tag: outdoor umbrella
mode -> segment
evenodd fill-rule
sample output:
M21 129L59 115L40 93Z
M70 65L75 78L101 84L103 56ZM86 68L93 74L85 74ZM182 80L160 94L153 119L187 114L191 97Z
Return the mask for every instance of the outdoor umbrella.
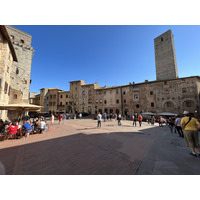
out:
M176 116L178 114L168 112L164 112L162 113L158 113L158 115L165 116Z
M36 111L40 109L41 107L41 106L30 104L15 104L1 105L0 103L0 110L5 110L20 111Z
M142 113L142 115L157 115L155 113L149 112L146 112Z
M18 111L22 114L19 114L23 117L24 116L26 111L36 111L40 110L41 106L31 104L27 104L23 103L24 104L10 104L4 105L0 104L0 110L16 111Z

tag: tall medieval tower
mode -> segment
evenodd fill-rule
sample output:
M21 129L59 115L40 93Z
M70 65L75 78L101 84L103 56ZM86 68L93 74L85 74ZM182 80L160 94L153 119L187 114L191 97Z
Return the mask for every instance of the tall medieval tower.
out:
M9 34L16 52L17 56L18 62L14 62L13 69L11 73L11 88L22 92L22 100L27 103L29 102L29 91L31 80L30 81L31 69L32 59L34 51L32 45L31 47L32 36L22 31L11 26L6 26L8 33Z
M173 35L171 30L169 30L166 32L154 39L155 58L156 66L156 80L163 80L174 79L178 78L177 64L176 59L175 51L174 40Z

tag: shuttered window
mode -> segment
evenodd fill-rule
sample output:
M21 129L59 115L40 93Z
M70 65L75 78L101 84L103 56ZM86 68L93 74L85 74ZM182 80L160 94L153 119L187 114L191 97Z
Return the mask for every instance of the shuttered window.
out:
M8 83L6 81L5 84L4 90L5 94L7 93L8 85Z

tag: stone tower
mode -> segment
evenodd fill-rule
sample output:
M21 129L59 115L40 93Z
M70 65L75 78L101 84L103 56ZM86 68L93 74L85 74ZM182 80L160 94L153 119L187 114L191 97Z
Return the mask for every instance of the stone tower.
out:
M163 80L174 79L178 78L177 64L176 59L175 51L174 40L173 35L171 30L169 30L166 32L154 39L155 58L156 68L156 80Z
M22 92L22 99L23 101L28 103L29 101L29 94L30 82L31 68L33 53L34 51L31 45L32 36L11 26L6 26L8 33L9 34L17 55L18 61L19 62L14 62L13 69L10 76L11 78L11 88Z

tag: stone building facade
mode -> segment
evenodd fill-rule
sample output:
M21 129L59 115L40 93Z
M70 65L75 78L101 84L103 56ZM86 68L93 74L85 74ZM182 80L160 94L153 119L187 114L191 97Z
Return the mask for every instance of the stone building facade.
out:
M100 87L97 83L93 84L89 84L79 85L79 89L73 88L77 92L65 91L57 89L48 90L49 98L47 102L48 112L60 113L67 112L74 112L72 113L85 112L94 115L98 113L98 112L102 113L106 112L109 116L110 113L116 114L120 114L132 116L134 113L147 112L159 113L164 112L170 112L180 114L185 110L199 115L200 111L200 76L192 76L183 78L171 79L164 81L146 81L142 83L132 84L120 86L110 87ZM72 105L73 110L70 110L68 105ZM79 81L74 81L77 83L82 83ZM71 95L79 95L73 97L73 99Z
M109 115L113 113L131 116L135 113L146 112L160 113L163 112L170 112L178 114L182 114L184 110L194 113L200 118L200 77L197 76L178 78L178 74L173 37L171 30L170 30L154 39L156 66L156 81L150 81L146 80L141 83L129 83L129 85L110 87L100 87L98 83L90 84L86 84L84 80L72 81L70 83L70 91L55 90L51 91L52 99L48 101L48 111L61 112L70 112L66 108L67 104L71 105L73 109L71 110L73 113L84 112L95 115L99 112L103 114L105 112ZM66 94L70 98L63 98Z
M32 37L28 34L21 31L11 26L7 26L1 25L0 28L0 92L0 104L6 105L10 104L21 103L29 103L29 94L30 80L31 66L33 53L33 49L31 46L31 41ZM0 111L1 118L5 120L6 119L14 119L14 117L18 115L12 111Z
M13 46L8 33L5 26L1 25L0 26L0 104L3 105L8 105L10 97L11 82L11 78L10 75L13 69L13 62L17 62L18 61L17 58L16 53ZM1 111L0 109L0 118L5 119L7 119L8 112L3 110Z
M28 103L29 101L29 92L31 80L30 78L31 72L31 68L33 53L34 51L32 45L31 47L32 36L22 31L11 26L6 26L7 31L10 36L12 42L17 56L18 62L14 62L14 65L11 72L11 87L16 90L22 92L22 98L23 102Z

